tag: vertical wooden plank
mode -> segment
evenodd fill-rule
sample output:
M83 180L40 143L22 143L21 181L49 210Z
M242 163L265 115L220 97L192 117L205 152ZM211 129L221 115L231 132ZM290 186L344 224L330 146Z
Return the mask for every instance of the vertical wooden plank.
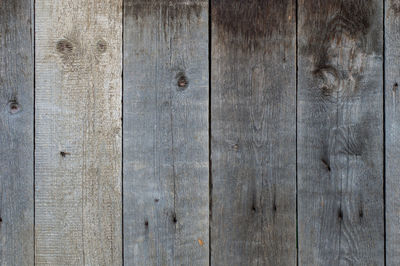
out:
M209 220L208 107L208 2L204 0L175 1L159 0L142 1L126 0L124 10L124 127L123 131L124 141L123 183L124 193L124 260L126 265L208 265L209 243L208 238Z
M400 208L400 181L399 177L400 173L399 157L400 153L400 145L398 133L400 132L400 119L397 112L399 110L400 96L399 92L400 72L400 47L399 43L400 37L400 0L390 0L385 2L385 95L385 119L386 171L386 228L386 251L387 265L398 265L400 260L400 222L399 218Z
M33 69L32 8L32 1L12 0L5 0L0 2L0 137L0 265L32 265L34 258L33 223L34 225L33 204Z
M276 0L268 1L212 0L212 63L211 72L212 88L211 92L212 176L211 261L213 265L296 265L296 260L296 71L295 66L296 58L295 1L290 0L280 1Z
M298 41L299 45L298 56L298 223L299 245L299 265L384 265L383 178L383 117L382 20L382 0L350 1L300 0L298 6Z
M36 265L122 265L121 159L122 155L121 147L122 39L122 0L36 0L36 7L36 190Z

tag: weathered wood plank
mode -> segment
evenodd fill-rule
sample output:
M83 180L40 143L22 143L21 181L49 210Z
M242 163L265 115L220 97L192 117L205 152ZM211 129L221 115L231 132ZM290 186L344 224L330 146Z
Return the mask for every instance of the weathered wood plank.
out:
M211 85L212 178L211 261L212 265L296 265L296 73L295 63L296 58L295 1L290 0L280 1L276 0L268 1L212 0L212 52Z
M299 246L299 265L384 265L383 177L383 115L382 20L382 0L350 1L300 0L298 4L298 40L299 44L298 61L298 224Z
M400 72L400 43L400 0L390 0L385 2L385 96L385 122L386 168L386 239L386 251L387 265L398 265L400 261L400 222L399 218L400 208L400 167L399 163L400 147L400 141L399 137L400 127L400 119L398 115L400 100L399 92Z
M0 131L0 265L33 265L34 255L34 233L33 176L33 65L32 6L33 1L11 0L0 1Z
M173 1L161 0L141 1L125 0L124 19L124 127L123 131L124 153L123 171L124 205L124 260L126 265L208 265L209 257L209 224L208 103L208 2L204 0L198 1Z
M122 45L122 0L36 0L36 7L36 171L36 221L36 265L122 265L122 258L121 160L122 156L121 141Z

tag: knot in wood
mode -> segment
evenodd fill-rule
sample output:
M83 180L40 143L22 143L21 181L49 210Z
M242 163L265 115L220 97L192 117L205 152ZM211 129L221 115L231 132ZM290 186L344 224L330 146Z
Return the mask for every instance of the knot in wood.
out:
M178 74L178 78L177 85L180 90L185 90L188 86L188 82L187 77L183 74Z
M72 53L73 49L73 45L70 41L63 39L64 40L59 40L56 45L56 49L59 53L64 54L68 54Z
M99 39L101 40L98 40L96 44L96 48L99 53L103 53L106 52L107 48L107 44L103 39Z
M10 101L8 105L9 111L11 114L15 114L19 112L20 110L21 109L19 104L15 101Z

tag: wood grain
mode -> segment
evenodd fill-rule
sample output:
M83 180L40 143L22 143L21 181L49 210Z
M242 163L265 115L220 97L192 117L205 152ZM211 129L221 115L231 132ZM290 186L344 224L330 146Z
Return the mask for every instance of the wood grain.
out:
M398 265L400 260L400 222L399 218L400 208L400 182L399 178L400 172L399 158L400 152L399 132L400 128L400 119L397 112L400 106L399 84L400 80L400 67L399 63L400 55L399 45L400 37L400 0L385 1L385 95L385 126L386 166L386 245L386 253L387 265L391 266Z
M36 179L36 210L35 215L36 229L36 265L122 265L122 227L121 166L122 150L121 145L122 41L122 0L68 0L64 1L50 0L36 0L36 160L35 165Z
M33 186L33 58L32 9L33 1L11 0L0 1L0 265L33 265L34 253L33 227L34 223Z
M212 196L211 240L211 265L296 265L296 90L295 1L288 0L282 1L275 0L265 1L213 0L211 7L212 11L211 114Z
M298 4L298 41L299 45L298 62L298 211L299 265L384 265L383 172L383 95L382 40L383 18L382 1L374 0L363 1L353 0L346 1L300 0Z
M208 1L174 1L160 0L140 1L126 0L124 8L124 100L123 104L124 120L123 138L124 144L123 178L124 198L124 260L126 265L209 265L209 208L208 115Z

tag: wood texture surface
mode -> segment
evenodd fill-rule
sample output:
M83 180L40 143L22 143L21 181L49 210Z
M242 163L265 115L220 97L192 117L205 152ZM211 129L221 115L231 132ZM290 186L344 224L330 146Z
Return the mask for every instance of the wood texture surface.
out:
M34 245L33 232L34 228L33 179L33 73L32 1L14 0L2 0L0 4L0 265L33 265L34 255Z
M399 84L400 80L400 14L400 0L385 1L385 89L385 120L386 170L386 250L386 260L388 266L394 266L399 264L400 260L400 221L399 217L400 211L400 167L399 163L400 147L400 140L399 136L400 130L400 119L398 113L400 106Z
M172 1L162 0L140 1L126 0L124 8L124 119L123 139L124 143L123 170L124 220L124 260L126 265L209 265L209 212L208 113L208 1Z
M274 265L388 265L400 266L400 167L399 110L400 55L400 0L56 0L0 0L0 265Z
M298 142L298 217L299 265L384 265L383 163L383 10L382 1L374 0L363 1L353 0L345 1L299 0L298 5Z
M35 199L36 265L122 265L122 217L121 174L122 142L121 138L122 48L122 1L118 0L36 0L36 123L36 149L35 176L36 188Z
M296 261L296 74L295 64L296 58L295 1L288 0L282 1L250 1L212 0L212 13L211 111L212 204L211 231L211 265L295 265Z

